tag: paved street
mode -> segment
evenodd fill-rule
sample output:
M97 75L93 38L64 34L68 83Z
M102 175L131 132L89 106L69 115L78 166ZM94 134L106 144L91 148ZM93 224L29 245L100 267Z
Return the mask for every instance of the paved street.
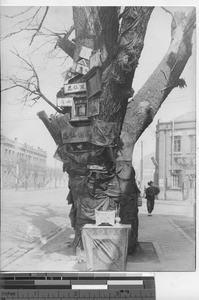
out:
M69 224L68 214L70 209L65 199L67 194L67 190L57 190L52 190L20 191L15 192L10 190L2 191L1 196L1 254L1 261L2 259L1 267L3 270L8 268L11 269L14 262L18 259L25 256L31 251L43 245L45 245L48 240L54 236Z
M80 253L76 257L66 245L72 240L74 232L70 226L68 215L70 208L65 199L68 192L67 189L50 189L52 190L22 191L15 192L10 190L2 191L1 199L1 271L24 271L28 272L47 271L86 271L86 264L82 260L84 254ZM128 257L127 266L127 271L189 271L194 270L195 254L194 209L193 204L185 202L178 203L173 201L164 202L159 200L156 203L153 216L148 218L146 211L146 205L144 200L143 206L139 210L139 239L141 248L138 254L133 257Z

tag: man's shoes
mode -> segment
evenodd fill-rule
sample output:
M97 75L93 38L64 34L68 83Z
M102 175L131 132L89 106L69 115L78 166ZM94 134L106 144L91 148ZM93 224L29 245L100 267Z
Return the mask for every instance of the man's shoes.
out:
M148 216L152 216L152 214L150 213L148 213Z

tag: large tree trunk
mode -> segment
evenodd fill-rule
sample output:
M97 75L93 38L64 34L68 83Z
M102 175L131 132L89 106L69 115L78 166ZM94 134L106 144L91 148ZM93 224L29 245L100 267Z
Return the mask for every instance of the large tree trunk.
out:
M102 54L101 80L102 90L100 97L100 115L92 119L92 125L101 124L115 124L114 143L101 147L94 145L87 148L90 153L94 152L93 159L106 165L107 169L105 174L89 173L86 167L87 161L76 166L76 171L72 173L68 166L68 160L75 158L66 150L67 163L65 168L69 173L69 181L70 193L68 199L73 205L71 213L72 224L76 232L76 236L73 246L77 246L81 238L81 228L85 223L94 222L94 209L115 209L116 205L120 204L120 211L121 221L132 225L130 241L130 250L134 249L137 243L138 231L138 216L137 197L139 192L135 180L135 175L132 165L132 156L135 143L139 137L152 121L160 106L174 87L183 86L184 82L179 77L191 54L191 42L195 21L195 10L186 18L176 16L172 23L172 40L168 51L160 64L129 105L128 98L133 96L133 91L131 87L137 65L144 43L144 39L148 22L154 7L127 7L122 14L121 28L119 28L118 8L112 7L75 7L73 12L76 35L74 59L77 60L82 44L95 50L100 49ZM90 217L84 218L81 214L83 208L89 210ZM52 124L47 124L49 130ZM104 183L101 187L100 182Z
M135 223L134 218L137 213L137 198L138 190L134 181L135 175L133 171L131 161L128 166L131 166L131 177L126 183L124 174L124 178L118 178L116 167L116 154L120 146L119 139L128 102L128 98L133 96L132 83L141 52L143 48L146 31L148 22L154 7L126 7L120 17L119 16L119 8L115 7L73 7L74 24L76 36L75 41L74 61L78 60L79 55L82 46L91 47L94 51L100 49L102 62L102 66L100 72L102 91L100 95L100 114L90 119L94 127L96 124L107 125L114 125L114 143L107 145L92 145L86 147L88 151L92 151L96 154L92 157L92 161L106 165L106 174L86 171L77 172L77 166L75 173L66 163L64 169L69 172L69 187L70 189L69 200L73 205L70 215L76 234L75 240L72 245L76 247L79 241L81 245L80 232L82 225L89 222L94 222L94 209L107 210L116 209L117 204L123 205L123 202L127 202L128 207L134 214L125 215L125 207L121 212L121 218L123 223L128 223L137 228L137 218ZM83 212L87 204L90 216L85 217ZM66 46L65 50L71 57L71 44L67 50L67 44L61 43ZM137 229L136 233L132 240L136 245L137 235ZM121 18L121 27L119 30L119 18ZM102 184L105 180L106 184Z

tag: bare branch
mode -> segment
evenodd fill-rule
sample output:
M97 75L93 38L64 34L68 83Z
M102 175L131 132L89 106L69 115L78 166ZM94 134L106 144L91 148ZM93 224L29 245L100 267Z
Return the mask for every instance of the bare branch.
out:
M33 62L29 62L18 53L17 51L15 52L11 50L11 52L21 60L27 65L30 67L30 70L28 70L33 72L33 76L30 78L32 81L32 78L35 78L37 83L37 87L39 91L40 90L40 86L39 79L38 75L32 63Z
M10 77L5 80L5 79L3 80L9 82L11 85L3 89L2 91L7 91L16 88L20 88L24 91L24 95L21 101L25 104L30 101L34 103L35 104L41 98L58 112L63 114L63 111L57 107L41 92L40 87L39 77L32 63L28 61L24 58L17 52L11 51L14 55L18 57L24 64L25 62L25 66L28 66L27 70L31 72L30 78L26 79L18 78L15 76Z
M62 114L63 114L63 111L56 106L50 101L47 99L43 93L40 93L41 97L42 99L43 97L43 100L51 106L58 112Z
M59 40L63 38L64 39L68 39L68 38L71 34L75 28L73 24L68 31L64 29L57 32L54 31L47 28L43 26L45 20L48 13L49 8L47 5L44 12L42 17L40 13L40 12L43 7L41 6L39 7L35 7L37 8L33 11L31 13L32 16L27 15L27 18L23 19L22 18L12 27L12 31L7 34L4 35L6 36L1 36L1 40L12 37L13 36L22 32L30 31L32 34L29 45L31 45L33 42L36 36L51 37L57 37ZM30 10L31 9L27 9L27 10L19 14L17 14L10 17L14 18L18 17L22 16ZM51 48L56 49L59 45L60 41L54 40L54 44ZM49 41L47 41L44 43L36 49L33 53L49 42ZM74 53L74 43L70 42L72 47L73 48L72 53ZM36 17L40 20L37 24L36 22ZM53 39L50 39L50 43L51 42L53 42ZM60 43L63 44L63 42Z
M45 12L41 21L36 32L35 33L32 38L30 44L31 45L35 37L38 33L40 30L45 19L49 9L49 6L47 6Z
M30 7L24 11L12 16L10 16L6 15L7 18L14 18L24 14L31 10L33 7L32 5L31 7Z
M32 107L38 102L36 100L31 106L30 104L27 106Z
M70 38L69 37L74 30L75 30L75 26L73 24L68 31L65 36L66 38Z
M3 40L17 34L21 33L23 31L35 31L35 33L32 38L37 34L38 34L39 28L39 27L35 25L36 26L30 27L31 26L33 22L36 17L41 9L43 8L41 7L39 7L33 15L33 16L24 20L22 20L16 23L12 28L16 28L17 27L18 29L2 37L1 36L1 40ZM24 23L26 22L30 22L26 25ZM19 27L22 23L23 25ZM40 22L42 22L45 20L41 19L44 20ZM42 25L41 23L39 26ZM12 16L15 17L17 16Z
M17 87L18 86L14 85L9 87L8 87L1 90L1 92L7 91Z
M55 32L43 26L43 30L44 29L51 34L47 34L50 36L65 36L69 33L67 31L65 32ZM46 36L46 33L45 34Z
M30 26L32 22L33 22L35 18L38 14L42 7L39 7L34 14L34 15L24 20L22 20L16 23L12 28L14 28L20 25L21 24L29 21L29 22L26 27L27 29L29 25ZM35 30L37 30L36 28Z
M171 14L172 17L174 17L173 13L170 11L165 7L161 7L164 11L170 14Z
M54 39L50 39L48 40L39 46L33 51L30 53L33 54L37 51L43 47L48 44L53 44L51 43L55 40Z
M1 36L1 40L3 40L17 34L21 33L23 31L35 31L38 29L36 28L19 28L19 30L12 32L2 37Z
M35 18L38 14L39 12L42 8L43 7L39 7L36 11L34 15L30 18L30 21L28 25L27 26L27 27L33 22Z

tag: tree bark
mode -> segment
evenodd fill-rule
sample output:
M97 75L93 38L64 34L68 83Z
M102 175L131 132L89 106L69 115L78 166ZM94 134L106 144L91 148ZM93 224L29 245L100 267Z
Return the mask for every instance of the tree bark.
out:
M100 113L99 118L110 122L115 122L118 126L117 134L119 137L128 102L128 98L133 96L132 83L140 55L143 48L146 31L149 19L154 7L127 7L121 16L122 18L120 33L117 41L117 45L114 49L110 65L104 70L101 79L103 89L100 98Z

